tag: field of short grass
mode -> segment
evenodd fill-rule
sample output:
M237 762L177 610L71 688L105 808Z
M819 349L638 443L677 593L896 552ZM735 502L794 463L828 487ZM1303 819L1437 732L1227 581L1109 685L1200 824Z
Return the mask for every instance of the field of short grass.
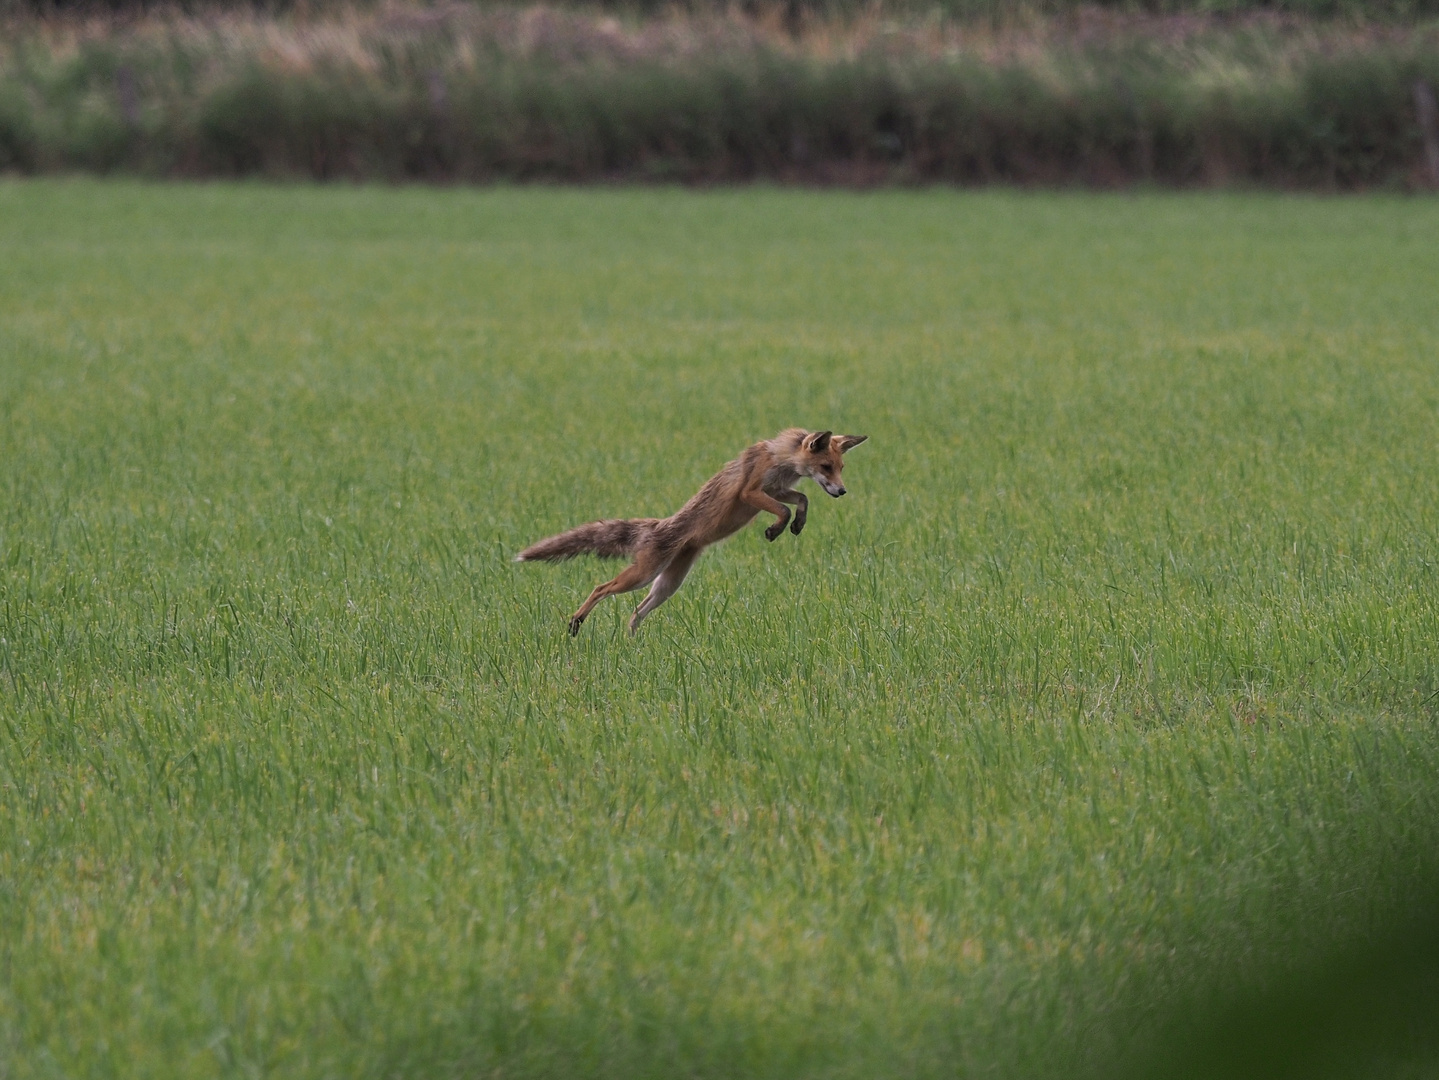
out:
M7 182L0 202L0 1077L748 1077L1115 1076L1187 1002L1263 990L1336 946L1375 939L1433 877L1439 841L1439 302L1439 204L1432 200L922 192L451 190ZM838 502L813 489L809 528L769 545L754 526L704 556L682 591L629 639L623 623L638 596L607 601L571 641L565 618L614 563L514 566L513 552L549 532L596 517L667 514L744 445L792 424L864 433ZM1347 1058L1313 1042L1323 1066L1429 1076L1439 1055L1432 1032Z

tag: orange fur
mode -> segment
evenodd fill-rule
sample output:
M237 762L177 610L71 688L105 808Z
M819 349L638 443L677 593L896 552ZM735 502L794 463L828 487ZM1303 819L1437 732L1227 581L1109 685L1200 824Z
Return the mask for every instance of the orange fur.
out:
M703 549L732 535L764 510L776 518L765 531L766 540L774 541L788 527L797 536L805 525L809 499L793 487L803 476L813 479L835 498L846 493L841 478L844 452L864 441L868 436L842 436L793 428L749 447L740 457L728 463L671 517L596 521L535 543L516 556L516 561L560 561L586 552L604 557L632 556L633 562L616 577L596 587L570 620L569 629L573 636L597 603L606 597L652 585L651 591L632 616L628 627L633 634L642 620L674 593Z

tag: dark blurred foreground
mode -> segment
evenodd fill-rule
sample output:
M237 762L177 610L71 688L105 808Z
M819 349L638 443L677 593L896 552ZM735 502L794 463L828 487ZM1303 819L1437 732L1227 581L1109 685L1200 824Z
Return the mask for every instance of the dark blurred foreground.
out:
M14 15L0 36L0 169L28 173L82 170L176 177L239 176L455 181L509 180L734 182L761 179L812 183L1245 184L1315 188L1421 188L1439 184L1439 25L1415 21L1322 21L1282 14L1146 16L1089 8L1061 16L968 22L876 10L849 19L784 8L616 16L596 9L443 7L320 7L303 16L253 11Z
M1341 945L1331 955L1313 958L1274 973L1268 986L1235 993L1217 985L1180 1008L1160 1036L1133 1063L1128 1076L1196 1080L1370 1078L1391 1080L1439 1076L1439 896L1432 896L1381 936L1371 941Z

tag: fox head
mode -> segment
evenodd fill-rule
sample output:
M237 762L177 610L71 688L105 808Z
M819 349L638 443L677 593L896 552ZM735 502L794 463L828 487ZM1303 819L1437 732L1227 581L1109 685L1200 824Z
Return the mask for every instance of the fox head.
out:
M866 440L868 435L835 435L829 430L806 435L801 441L798 465L801 474L813 478L832 498L847 494L841 479L843 464L842 454Z

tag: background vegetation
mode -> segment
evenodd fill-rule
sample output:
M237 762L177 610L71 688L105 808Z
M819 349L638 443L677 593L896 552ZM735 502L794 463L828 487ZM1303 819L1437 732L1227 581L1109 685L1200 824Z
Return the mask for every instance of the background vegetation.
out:
M779 0L747 0L737 3L725 0L562 0L551 6L641 16L678 11L694 13L774 11L793 19L851 17L858 15L917 16L1006 22L1017 19L1043 18L1099 10L1124 14L1223 16L1260 12L1298 15L1307 18L1341 18L1350 20L1403 22L1439 15L1437 0ZM106 13L137 14L160 11L212 14L227 11L306 16L326 12L382 9L388 5L382 0L0 0L0 13L45 16ZM502 8L513 5L489 0L461 0L458 5L436 0L418 3L408 0L409 6L436 9L457 5L474 10Z
M325 189L45 182L0 184L0 882L0 1072L7 1076L996 1076L1237 1075L1432 1076L1439 1057L1432 896L1437 871L1439 430L1439 207L1427 200L897 193ZM607 603L572 642L564 620L605 566L516 567L509 556L545 532L600 515L667 513L744 444L793 422L861 431L845 500L815 504L807 532L770 545L751 530L705 556L683 591L628 639L626 602Z
M109 17L11 17L0 43L0 168L29 173L80 170L166 176L266 176L487 181L548 179L724 182L757 179L827 183L1262 184L1292 187L1420 187L1439 184L1439 26L1419 20L1320 21L1281 14L1150 16L1087 8L1051 17L1024 13L977 21L880 8L826 16L800 10L672 9L655 16L577 9L451 7L327 8L289 17L250 12Z

